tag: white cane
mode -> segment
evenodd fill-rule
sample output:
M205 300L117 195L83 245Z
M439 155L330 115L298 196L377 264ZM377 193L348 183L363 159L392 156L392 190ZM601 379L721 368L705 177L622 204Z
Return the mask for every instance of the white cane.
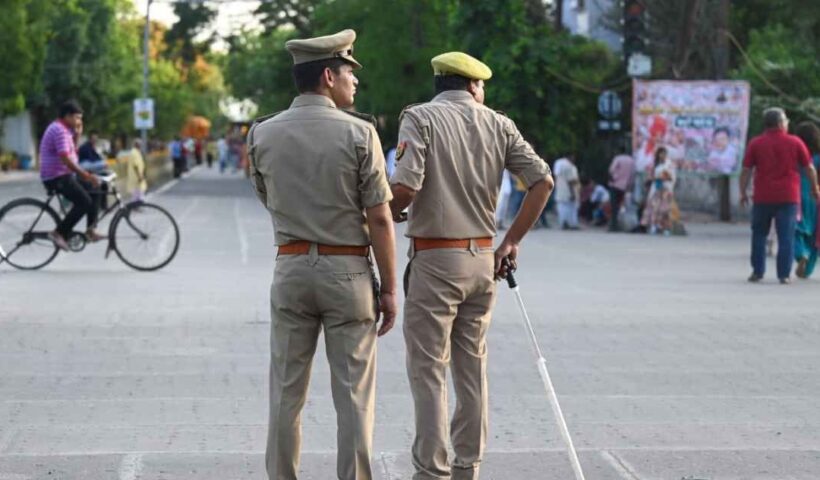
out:
M567 446L567 451L569 458L576 480L585 480L576 452L552 383L548 371L546 361L542 354L534 331L529 317L525 308L519 288L514 276L508 259L504 258L507 269L506 279L510 288L514 293L531 341L531 345L537 357L537 366L550 402L554 415L558 423L561 435Z

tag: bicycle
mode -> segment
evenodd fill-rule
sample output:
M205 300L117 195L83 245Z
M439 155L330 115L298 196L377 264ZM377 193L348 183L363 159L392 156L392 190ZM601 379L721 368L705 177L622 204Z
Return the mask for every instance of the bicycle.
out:
M106 260L112 251L128 266L139 271L154 271L164 267L174 258L179 248L180 237L178 225L170 213L158 205L141 201L124 203L113 181L117 174L111 173L104 176L99 176L100 180L109 186L108 195L113 195L115 202L101 213L98 222L115 211L108 228L108 244L105 256ZM47 199L43 201L33 198L19 198L8 203L0 209L0 264L5 262L20 270L36 270L44 267L54 260L61 249L49 238L49 233L55 230L61 218L51 205L56 196L62 217L66 214L66 200L54 191L47 188ZM89 241L84 233L75 231L65 239L71 252L81 252Z

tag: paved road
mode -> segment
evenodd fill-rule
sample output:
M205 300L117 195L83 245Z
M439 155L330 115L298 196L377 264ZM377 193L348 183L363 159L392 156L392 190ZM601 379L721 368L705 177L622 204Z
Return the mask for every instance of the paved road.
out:
M264 479L269 319L267 299L273 264L270 220L242 179L200 170L153 199L174 212L183 231L180 255L166 270L149 274L131 271L115 258L103 260L103 246L94 245L81 254L62 255L44 271L26 273L0 266L0 480L48 479L197 480ZM820 475L820 322L818 316L820 284L814 280L783 287L770 278L759 285L747 285L747 226L690 225L690 238L668 238L584 232L536 231L527 239L519 275L522 291L548 359L554 381L589 480L766 479L816 480ZM490 337L491 430L482 478L501 480L538 479L568 480L572 477L511 293L502 288ZM376 479L410 479L409 448L412 436L412 415L400 329L380 340L375 461ZM334 477L335 424L324 352L319 351L304 417L303 479L327 480ZM0 198L8 197L9 185L0 185Z

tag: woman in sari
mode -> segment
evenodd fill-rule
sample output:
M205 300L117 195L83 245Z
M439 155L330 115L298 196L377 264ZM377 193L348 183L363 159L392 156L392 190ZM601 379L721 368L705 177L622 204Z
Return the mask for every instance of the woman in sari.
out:
M809 278L815 269L818 253L818 244L820 244L817 228L819 218L817 204L812 194L812 186L808 177L805 173L805 169L801 169L801 215L796 225L795 242L795 259L797 263L796 274L799 278ZM815 168L820 168L820 129L810 121L799 124L796 131L798 137L803 141L812 156L812 161Z
M641 224L649 229L650 234L662 232L666 235L670 234L672 227L672 221L671 214L674 203L675 168L667 158L667 151L665 147L660 147L655 151L654 165L649 193Z

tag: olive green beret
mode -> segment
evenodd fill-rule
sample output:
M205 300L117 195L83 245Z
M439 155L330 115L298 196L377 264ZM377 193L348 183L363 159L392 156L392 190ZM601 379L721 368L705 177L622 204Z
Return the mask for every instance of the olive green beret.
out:
M487 80L491 78L492 72L490 68L482 62L467 54L460 52L448 52L434 57L431 62L435 75L448 75L457 74L473 80Z
M335 34L315 38L303 39L293 39L286 42L285 47L292 54L294 65L296 65L321 60L339 58L350 63L356 68L363 68L352 55L353 51L353 44L356 38L355 30L347 29Z

